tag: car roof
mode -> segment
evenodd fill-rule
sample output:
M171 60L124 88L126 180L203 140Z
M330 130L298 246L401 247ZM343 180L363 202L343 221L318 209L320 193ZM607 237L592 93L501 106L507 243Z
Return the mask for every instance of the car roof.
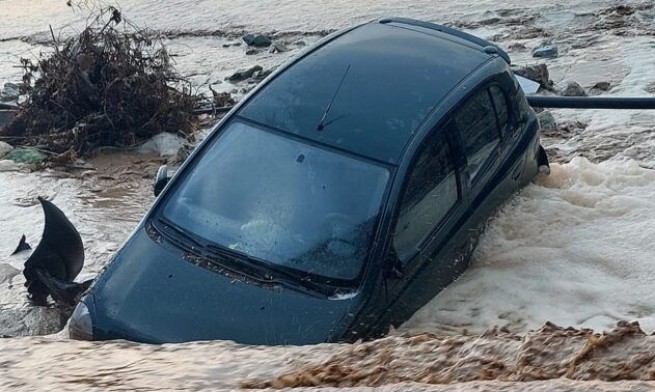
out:
M318 142L386 163L398 164L406 146L426 118L447 95L480 66L498 53L480 45L481 39L464 34L457 36L452 29L446 33L430 26L444 27L403 19L395 19L364 24L323 42L281 71L251 97L239 112L239 116Z

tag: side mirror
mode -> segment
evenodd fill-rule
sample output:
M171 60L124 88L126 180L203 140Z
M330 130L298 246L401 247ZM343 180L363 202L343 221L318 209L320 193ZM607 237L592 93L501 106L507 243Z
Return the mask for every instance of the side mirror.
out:
M169 173L166 165L162 165L158 170L155 178L154 189L154 195L157 196L160 194L174 174L174 172Z

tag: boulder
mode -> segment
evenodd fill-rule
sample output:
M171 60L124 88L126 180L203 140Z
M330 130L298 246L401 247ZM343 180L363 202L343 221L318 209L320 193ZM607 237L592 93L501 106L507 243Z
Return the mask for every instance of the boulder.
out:
M11 145L5 142L0 141L0 159L2 159L6 154L10 152L13 148Z
M236 72L230 76L225 79L229 81L236 82L245 80L250 78L260 73L263 69L263 66L257 65L245 70L241 70Z
M549 133L557 131L557 124L551 112L547 110L545 110L537 114L537 118L538 118L542 133Z
M36 164L42 162L47 159L47 156L36 148L29 147L27 148L15 148L7 152L3 159L7 159L19 163Z
M19 274L20 274L21 271L6 263L0 263L0 284L8 282L15 276Z
M558 57L558 46L551 44L546 44L532 50L532 56L536 58L554 58Z
M156 154L160 156L177 156L180 150L185 148L186 140L178 135L166 132L163 132L154 136L140 146L137 150L138 153L145 154Z
M270 53L281 53L286 52L290 49L280 44L276 43L272 45L271 46L268 51Z
M61 331L65 325L66 320L71 312L65 312L57 308L47 307L26 306L21 308L10 308L0 309L0 335L18 336L48 335Z
M591 88L594 89L602 91L609 91L611 88L611 84L608 82L598 82Z
M580 86L577 82L571 81L573 82L568 82L567 86L564 89L560 90L560 95L565 96L586 96L587 94L582 86Z
M5 82L3 87L0 91L0 102L15 102L19 100L20 94L20 87L18 84L7 82Z
M512 69L515 74L521 76L539 83L543 87L552 91L553 83L549 78L549 72L546 64L535 64L523 67L516 67Z
M243 39L246 44L250 46L261 47L266 47L270 46L272 42L271 39L266 36L259 34L256 35L252 34L248 34L244 36L243 35Z

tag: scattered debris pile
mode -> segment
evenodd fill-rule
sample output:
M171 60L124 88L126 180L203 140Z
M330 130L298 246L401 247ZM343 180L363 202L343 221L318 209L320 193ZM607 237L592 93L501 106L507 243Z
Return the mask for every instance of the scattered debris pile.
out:
M87 155L100 146L133 146L164 130L186 136L191 134L195 117L192 112L200 98L192 93L190 84L179 77L173 69L168 52L162 42L147 31L138 29L124 20L119 10L110 7L102 10L89 26L77 36L60 44L53 35L54 53L40 56L39 60L21 59L24 70L22 93L27 94L27 100L14 120L0 131L3 140L23 145L36 146L59 155L67 160Z

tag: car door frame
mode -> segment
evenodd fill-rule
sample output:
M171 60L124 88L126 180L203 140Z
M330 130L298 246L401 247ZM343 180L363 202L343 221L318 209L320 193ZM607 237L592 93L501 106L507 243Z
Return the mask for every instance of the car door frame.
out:
M434 290L421 290L431 279L436 279L443 267L448 268L451 264L446 261L434 264L435 252L442 256L453 252L450 245L451 239L459 233L457 229L466 218L468 203L467 175L463 170L465 162L462 154L461 147L458 140L453 138L449 127L452 121L448 115L446 121L442 121L433 127L422 139L413 152L410 164L404 174L400 191L394 207L392 223L387 234L387 242L388 246L383 262L387 270L385 274L385 289L387 308L383 317L385 324L396 325L405 320L443 288L447 284L433 285ZM421 154L426 143L436 132L442 132L449 147L453 162L459 195L457 202L431 231L429 235L418 246L419 250L410 257L407 261L403 262L398 259L393 248L393 238L395 234L401 205L417 161ZM389 267L402 263L402 271L389 271ZM412 294L418 288L419 296ZM444 260L450 258L445 255Z
M475 92L469 93L463 101L470 99L476 92L482 89L486 90L489 99L492 104L493 111L496 122L497 131L500 137L498 145L482 166L483 173L468 183L469 189L469 206L471 217L474 221L473 230L477 231L474 236L479 237L483 229L482 222L492 216L494 211L513 193L518 189L519 183L512 178L521 176L527 154L526 151L512 163L510 158L518 148L520 122L517 120L518 113L515 102L510 98L513 82L510 76L502 72L484 81ZM508 137L502 128L494 99L490 90L492 86L497 86L503 93L508 112L508 120L514 127ZM463 146L463 137L462 130L458 128L457 134ZM468 159L464 153L467 162L466 169L468 173ZM455 111L465 105L461 104Z
M459 104L442 117L447 120L439 122L421 141L420 146L435 132L450 124L450 129L445 133L453 156L460 194L459 205L455 208L459 210L455 215L450 211L448 216L433 229L429 237L419 246L420 250L408 261L403 264L402 276L393 277L393 274L386 273L386 289L388 309L384 318L392 325L397 325L405 321L450 283L463 273L469 265L472 254L481 232L480 228L483 215L476 212L471 204L474 194L474 187L479 187L492 176L502 161L502 154L505 147L505 142L498 120L498 115L489 88L497 84L506 95L505 90L497 80L497 74L478 84L461 99ZM471 98L481 91L485 91L489 100L499 136L499 141L492 154L484 161L482 176L472 183L460 128L455 123L454 114L468 103ZM399 262L394 260L393 243L400 207L417 158L421 152L421 147L417 147L414 152L411 163L404 174L403 184L397 200L392 222L387 241L389 248L385 253L384 264L388 266ZM513 112L509 101L506 96L509 111ZM448 233L443 231L449 228Z

